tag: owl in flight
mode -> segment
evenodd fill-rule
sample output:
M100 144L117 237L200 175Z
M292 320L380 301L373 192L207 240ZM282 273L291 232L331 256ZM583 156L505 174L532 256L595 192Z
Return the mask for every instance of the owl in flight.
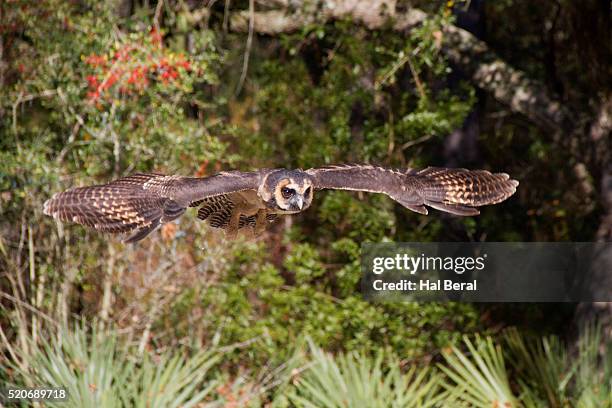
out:
M310 207L316 190L333 189L360 191L385 194L405 207L420 214L428 214L426 206L460 216L470 216L480 214L476 207L501 202L514 194L519 183L504 173L493 174L487 171L430 167L422 170L385 168L369 165L336 165L305 170L265 169L251 172L229 171L202 178L146 173L136 174L121 178L106 184L72 189L56 194L44 203L44 213L62 221L71 221L106 232L117 233L135 232L124 241L135 242L144 238L162 224L177 219L189 207L199 207L197 215L199 219L207 221L212 227L225 229L230 238L242 229L252 229L256 235L264 231L267 224L280 215L300 213Z

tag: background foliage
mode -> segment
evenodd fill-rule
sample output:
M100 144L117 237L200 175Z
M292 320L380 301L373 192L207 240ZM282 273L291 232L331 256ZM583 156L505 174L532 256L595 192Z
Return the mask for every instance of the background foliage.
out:
M572 317L575 305L477 306L465 304L370 304L359 296L359 247L365 241L523 240L588 241L594 236L601 213L595 192L585 194L570 165L570 153L552 144L547 135L476 90L440 52L441 25L456 21L449 5L430 7L430 20L406 37L387 30L370 31L348 20L309 26L296 34L256 38L247 50L244 35L230 33L224 24L225 5L212 2L203 8L190 1L134 2L127 15L113 2L12 0L1 4L0 219L2 357L12 364L0 372L3 382L52 381L45 370L80 358L85 368L108 364L115 377L90 380L79 366L66 367L58 382L77 377L76 387L106 382L118 405L144 400L144 384L173 377L203 385L172 390L210 403L336 406L339 397L404 401L464 399L464 403L503 401L561 406L591 392L597 402L609 397L609 365L595 391L571 378L580 370L561 358L559 369L568 379L561 390L538 380L548 372L529 373L519 381L507 376L530 368L505 366L500 362L517 352L527 364L535 356L555 365L560 356L548 350L563 347L560 339L524 346L521 339L529 334L567 336L563 325ZM57 191L147 170L203 176L228 168L290 167L301 168L339 162L366 162L402 167L445 165L486 168L510 173L524 185L515 198L474 218L460 219L441 214L425 217L406 211L384 197L335 192L321 193L310 211L281 221L261 241L229 243L188 214L135 247L78 227L63 226L42 215L42 202ZM570 41L559 41L554 48L566 63L552 76L548 62L530 50L551 47L527 21L545 19L550 5L530 3L528 16L519 2L506 1L487 6L487 40L519 67L569 94L587 95L599 86L597 70L582 76L579 53ZM477 145L459 151L449 148L453 132L478 125ZM478 389L477 372L491 369L500 374L487 381L504 386L492 394ZM568 17L555 23L557 32L572 34L572 8L560 3ZM112 393L117 380L129 377L133 384L128 395ZM461 343L462 335L477 332L495 337ZM500 330L512 324L520 328L506 344ZM326 382L337 382L340 395L326 396ZM602 372L602 364L586 352L592 372ZM80 319L100 330L71 326ZM361 384L375 381L383 388L363 389ZM462 386L474 390L469 396L458 396ZM346 353L334 360L322 351ZM197 372L204 364L212 374ZM432 367L418 372L407 367ZM93 345L100 336L103 349Z

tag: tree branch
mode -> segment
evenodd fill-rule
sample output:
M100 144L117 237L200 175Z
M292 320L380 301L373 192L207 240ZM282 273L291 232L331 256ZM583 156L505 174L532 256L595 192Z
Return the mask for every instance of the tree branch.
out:
M559 132L564 135L569 135L573 130L575 121L571 114L562 105L546 92L543 85L530 79L522 72L514 68L500 58L483 42L470 33L453 25L449 25L443 28L444 38L442 49L447 57L470 77L475 85L491 94L500 102L506 105L514 112L523 114L540 127L549 131Z
M441 49L452 62L460 67L476 86L490 93L500 102L508 106L512 111L523 114L540 127L546 130L560 133L565 135L570 134L573 129L575 121L571 114L545 90L543 86L512 67L501 59L483 42L470 33L454 25L447 25L443 30L443 43ZM317 2L290 1L296 10L276 10L254 13L254 30L260 34L271 35L293 32L311 24L320 24L339 19L349 17L371 29L392 29L398 31L408 30L424 22L428 17L426 13L416 8L410 8L404 11L397 11L395 0L325 0ZM247 32L249 23L248 12L235 12L231 17L231 31Z
M612 137L610 136L612 133L612 91L603 96L596 115L591 124L588 134L592 148L592 161L599 164L602 168L602 194L604 197L604 207L607 211L608 215L608 240L612 240ZM606 177L608 181L605 183Z
M311 24L323 24L330 21L350 17L356 22L363 24L370 29L378 29L387 26L398 31L409 29L423 23L427 17L426 13L418 9L409 9L402 13L394 12L395 0L375 0L371 1L359 0L347 0L331 1L327 0L315 3L294 2L290 4L301 3L301 7L292 9L283 9L264 11L255 13L255 31L260 34L267 35L277 35L283 33L291 33ZM249 11L233 12L230 19L232 32L247 32L249 23Z

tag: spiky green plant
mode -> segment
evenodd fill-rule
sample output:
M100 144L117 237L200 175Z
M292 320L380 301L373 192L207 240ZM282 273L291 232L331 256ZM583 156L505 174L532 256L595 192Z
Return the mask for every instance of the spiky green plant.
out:
M572 406L588 408L603 407L612 407L612 355L609 342L601 342L601 327L592 324L585 327L573 353L557 338L553 336L528 338L516 329L508 329L504 335L507 352L521 389L521 398L526 406L540 406L561 407Z
M402 372L401 363L397 358L380 353L373 358L357 353L340 354L335 357L325 352L310 342L311 366L296 382L295 393L290 396L291 400L300 407L323 407L327 408L346 407L432 407L444 397L440 385L440 375L426 367L418 369L413 366L406 372Z
M573 395L576 407L581 408L612 407L612 343L609 339L605 341L602 340L602 333L601 326L597 324L588 324L582 331L582 335L578 342L578 347L577 358L573 371L574 375L573 384Z
M549 336L538 338L529 338L519 332L515 327L505 332L504 339L507 346L507 353L512 366L516 374L516 379L520 386L523 398L531 404L546 405L552 407L564 407L568 402L568 386L572 377L572 371L570 367L570 361L566 349L557 337Z
M452 383L443 383L444 387L450 392L450 397L457 400L457 404L465 404L466 406L487 408L494 407L504 407L510 408L519 406L518 400L512 393L501 347L493 342L492 338L476 336L473 343L468 337L464 337L464 343L467 349L467 353L454 346L447 352L443 353L447 366L439 364L439 368L449 377Z
M27 366L14 365L12 376L14 386L32 386L65 387L69 396L67 402L49 403L48 406L75 407L191 407L202 402L216 385L216 381L209 379L209 370L218 360L218 354L210 351L200 351L189 357L185 357L179 351L168 351L159 355L147 352L140 355L129 347L118 340L116 333L112 330L87 330L83 325L72 328L60 328L50 336L30 345L31 354Z

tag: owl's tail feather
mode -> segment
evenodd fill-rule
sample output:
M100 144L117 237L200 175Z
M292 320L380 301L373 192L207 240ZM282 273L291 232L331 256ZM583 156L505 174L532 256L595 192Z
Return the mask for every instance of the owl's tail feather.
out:
M150 173L146 174L136 174L116 180L108 184L86 187L75 188L56 194L44 203L44 213L62 221L74 222L100 231L114 233L136 232L128 238L124 242L135 242L144 238L162 223L173 220L181 215L186 210L168 197L164 197L154 185L156 181L166 177L162 175Z
M511 179L507 173L491 173L485 170L448 169L430 167L415 173L421 185L419 191L425 205L450 213L463 216L478 215L479 211L475 207L499 203L514 194L519 182Z

